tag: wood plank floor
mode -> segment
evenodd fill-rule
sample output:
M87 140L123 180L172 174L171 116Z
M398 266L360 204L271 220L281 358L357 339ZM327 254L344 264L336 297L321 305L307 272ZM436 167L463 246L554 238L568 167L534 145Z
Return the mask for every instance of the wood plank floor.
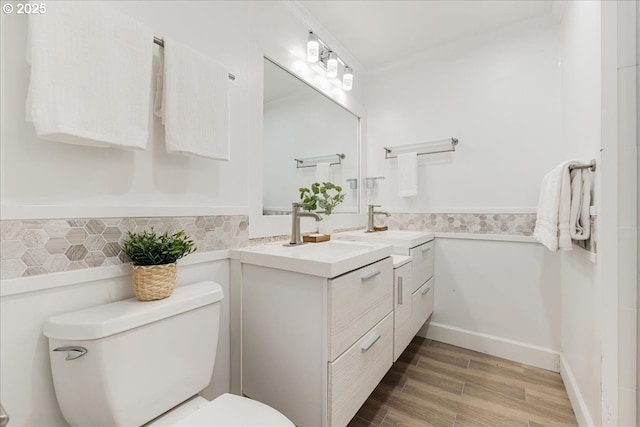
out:
M384 427L398 426L505 427L578 426L560 375L556 373L438 342L416 337L373 392L350 423L349 427L379 426Z

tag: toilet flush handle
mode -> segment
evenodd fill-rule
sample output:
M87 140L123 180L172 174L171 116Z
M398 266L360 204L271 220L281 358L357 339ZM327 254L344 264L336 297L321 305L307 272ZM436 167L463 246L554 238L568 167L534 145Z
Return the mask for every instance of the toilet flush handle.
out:
M83 347L77 346L65 346L63 347L59 347L54 349L53 351L61 351L66 352L67 356L66 356L65 360L74 360L86 354L87 353L87 349Z

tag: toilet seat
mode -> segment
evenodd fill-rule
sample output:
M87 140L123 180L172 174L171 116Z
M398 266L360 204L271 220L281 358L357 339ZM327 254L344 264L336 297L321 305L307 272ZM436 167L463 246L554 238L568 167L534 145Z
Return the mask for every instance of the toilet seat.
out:
M260 402L236 395L225 393L179 421L174 426L190 427L201 426L249 427L247 426L256 427L261 426L296 427L293 423L282 414L276 410Z

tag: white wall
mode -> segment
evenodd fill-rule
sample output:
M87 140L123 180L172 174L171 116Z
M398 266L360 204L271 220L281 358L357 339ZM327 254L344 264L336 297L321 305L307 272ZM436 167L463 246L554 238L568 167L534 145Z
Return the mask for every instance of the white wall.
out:
M371 193L371 201L392 212L534 213L538 202L539 186L544 174L562 160L561 134L560 37L558 25L550 17L528 21L446 45L372 72L367 81L368 137L367 176L385 176ZM482 240L437 239L436 258L436 293L433 319L425 332L428 337L555 370L559 368L560 275L558 255L549 253L534 242L494 241L475 235ZM384 147L440 139L454 136L460 140L454 153L419 156L418 195L411 198L398 198L396 182L397 160L384 160Z
M150 136L148 148L142 152L76 146L41 140L36 137L32 124L25 121L25 103L29 72L25 61L26 41L26 15L2 14L2 140L1 151L3 176L1 194L3 217L63 217L149 215L154 215L161 208L169 207L166 214L189 215L196 206L205 214L228 213L247 213L249 203L247 194L248 174L247 54L249 33L247 27L249 5L242 2L112 2L114 6L151 27L155 35L178 40L221 62L237 79L230 83L230 114L231 158L229 162L209 160L165 153L163 129L158 118L150 117ZM31 210L23 206L38 206Z
M600 51L601 31L599 2L567 2L562 23L562 75L563 157L588 159L595 158L600 166L601 116L601 90ZM601 290L596 266L584 260L579 251L575 250L561 254L562 308L562 353L567 365L562 367L566 385L576 382L578 399L572 401L580 424L601 423L601 396L600 392L602 329L601 322ZM595 176L592 204L596 205L600 203L599 169Z
M435 303L434 312L426 333L429 337L551 370L558 371L559 367L557 354L560 347L560 332L558 326L560 319L560 302L558 295L557 278L559 274L559 258L538 244L519 242L455 239L437 237L436 241L435 286Z
M619 315L618 327L619 331L618 377L619 381L618 406L619 414L618 421L620 425L637 425L636 401L638 389L636 380L637 376L637 325L638 307L637 303L638 291L638 211L638 167L638 103L637 92L639 59L637 53L640 45L636 42L640 36L637 29L640 5L636 1L618 2L616 22L618 44L617 57L618 161L617 173L618 181L618 233Z
M454 209L502 208L536 208L541 177L561 159L559 43L557 26L548 18L523 23L447 45L424 54L398 61L389 68L373 72L367 80L368 138L368 163L367 176L384 176L371 199L389 210L403 212L449 212ZM452 137L459 138L459 144L454 153L419 156L418 196L409 198L397 197L397 159L385 160L383 147L437 140Z

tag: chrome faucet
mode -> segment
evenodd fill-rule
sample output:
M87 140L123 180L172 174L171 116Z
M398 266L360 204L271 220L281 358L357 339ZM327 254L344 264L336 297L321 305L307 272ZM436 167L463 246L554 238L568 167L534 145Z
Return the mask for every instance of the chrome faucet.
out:
M303 244L300 232L300 217L313 217L316 221L320 221L323 219L318 214L311 212L301 212L302 204L294 202L292 205L292 224L291 241L284 246L294 246Z
M375 231L374 228L374 216L377 215L386 215L386 217L391 217L390 213L381 211L375 211L374 208L376 207L380 207L380 205L376 205L370 204L368 206L368 221L367 228L365 232L370 233Z

